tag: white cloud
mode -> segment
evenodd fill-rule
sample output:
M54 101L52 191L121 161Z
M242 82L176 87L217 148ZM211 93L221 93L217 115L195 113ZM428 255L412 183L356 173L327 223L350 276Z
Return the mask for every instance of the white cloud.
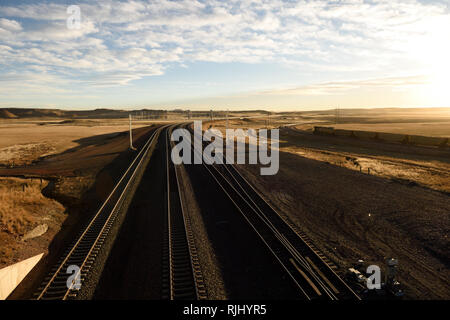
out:
M22 30L22 28L20 23L14 20L4 19L6 18L0 18L0 28L10 31L18 31Z
M0 7L0 50L0 65L35 72L42 66L61 79L76 81L90 71L92 78L88 84L109 85L129 85L131 81L145 76L161 74L168 65L200 61L257 63L264 62L280 63L309 72L364 72L370 75L385 69L395 73L412 65L407 46L413 37L424 36L433 31L426 30L427 23L439 17L449 19L448 8L437 3L425 4L418 1L381 1L370 3L356 0L352 1L229 1L209 0L204 2L188 0L132 1L104 0L99 3L80 1L82 20L80 30L70 30L66 28L66 4L44 3ZM23 25L19 23L21 18L31 19L34 23Z
M351 90L363 88L368 89L375 89L383 87L392 90L402 90L417 86L422 86L430 83L430 79L424 76L409 76L405 77L385 78L360 80L327 82L292 88L288 88L264 91L255 93L259 95L324 95L342 93L347 93Z

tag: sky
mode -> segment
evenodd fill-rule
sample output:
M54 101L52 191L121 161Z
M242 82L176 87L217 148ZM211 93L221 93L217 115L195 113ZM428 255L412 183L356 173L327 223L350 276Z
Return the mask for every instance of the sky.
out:
M188 108L193 110L236 109L303 110L341 108L403 107L450 107L450 90L447 76L450 72L450 0L365 1L361 0L296 1L194 0L168 1L120 0L80 1L38 1L0 0L0 107L34 107L72 109L113 108Z

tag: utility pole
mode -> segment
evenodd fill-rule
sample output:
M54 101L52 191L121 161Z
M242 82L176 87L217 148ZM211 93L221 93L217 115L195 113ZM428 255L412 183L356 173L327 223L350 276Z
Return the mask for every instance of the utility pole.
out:
M135 149L133 145L132 134L132 116L130 112L129 117L129 129L130 145L130 149L132 150L136 150L136 147Z
M213 119L213 112L211 108L210 113L210 120L212 123Z
M338 124L339 120L339 107L336 107L335 112L335 124Z
M229 112L227 108L226 115L226 131L228 128L228 112Z

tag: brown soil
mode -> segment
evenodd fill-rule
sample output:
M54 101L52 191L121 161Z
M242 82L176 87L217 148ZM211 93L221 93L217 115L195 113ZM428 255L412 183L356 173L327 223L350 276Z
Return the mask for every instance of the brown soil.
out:
M84 143L84 139L91 137L97 136L100 141L109 134L115 134L119 132L128 130L128 122L124 120L60 120L56 121L52 120L17 120L0 120L0 167L22 167L33 163L51 155L55 155L77 147ZM141 122L133 124L133 128L146 126Z
M282 131L280 146L282 151L299 155L303 157L329 163L349 169L387 178L400 183L414 184L449 193L450 189L450 149L446 148L422 147L389 143L376 142L368 140L361 140L352 138L316 136L304 131L287 129Z
M441 190L448 190L449 162L446 153L438 155L427 149L420 155L415 154L416 150L395 146L393 150L388 150L391 146L334 138L318 137L308 133L300 133L288 130L281 133L280 171L274 176L260 176L258 166L240 166L245 176L266 196L269 201L312 238L315 244L325 252L343 270L361 258L369 264L378 264L384 272L385 258L396 257L399 261L399 280L405 288L407 297L419 299L450 299L449 253L450 201L448 193L435 191L419 185L434 176L429 185ZM420 162L421 172L404 180L395 178L394 170L385 170L384 157L389 157L389 162L399 167L406 174ZM352 158L363 156L377 162L379 166L370 172L379 176L360 172L354 167Z
M417 135L439 137L450 137L450 121L443 121L441 122L430 122L408 123L382 123L372 124L368 123L364 124L357 123L345 124L332 124L332 126L339 129L358 130L362 130L363 127L366 131L380 132Z

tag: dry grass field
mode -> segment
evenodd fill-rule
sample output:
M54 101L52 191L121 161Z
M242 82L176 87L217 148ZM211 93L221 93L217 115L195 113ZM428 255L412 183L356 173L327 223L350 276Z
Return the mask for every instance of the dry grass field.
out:
M0 178L0 268L10 263L16 262L38 253L46 251L46 241L38 240L40 241L23 240L25 234L40 225L48 225L48 229L43 239L51 239L59 229L59 226L65 218L65 208L55 200L47 198L42 194L42 190L48 185L49 181L38 179Z

